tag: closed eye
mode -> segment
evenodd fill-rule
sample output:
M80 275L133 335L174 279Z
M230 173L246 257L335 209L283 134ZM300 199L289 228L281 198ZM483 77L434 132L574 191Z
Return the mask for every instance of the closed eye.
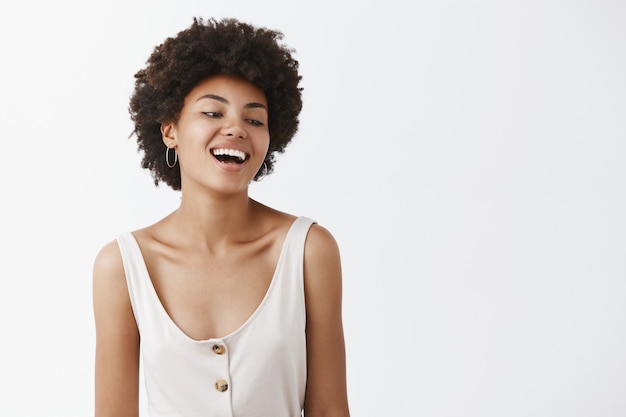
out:
M258 120L252 119L247 119L248 123L249 123L254 126L263 126L264 124L264 123Z

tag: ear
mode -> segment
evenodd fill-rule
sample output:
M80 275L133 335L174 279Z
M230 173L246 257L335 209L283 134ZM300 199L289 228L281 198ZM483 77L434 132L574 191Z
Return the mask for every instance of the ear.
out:
M162 134L162 139L165 145L169 148L173 148L177 145L175 136L176 130L173 122L169 122L165 123L161 123L160 130Z

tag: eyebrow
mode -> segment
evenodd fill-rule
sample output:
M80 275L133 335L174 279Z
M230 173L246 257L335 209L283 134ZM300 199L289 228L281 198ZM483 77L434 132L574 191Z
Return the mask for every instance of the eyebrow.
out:
M211 99L225 104L229 104L229 101L225 98L217 95L211 94L207 94L200 97L196 100L196 102L201 100L204 99ZM257 102L250 102L252 103L248 103L243 107L246 108L262 108L266 110L267 110L267 108L264 104Z

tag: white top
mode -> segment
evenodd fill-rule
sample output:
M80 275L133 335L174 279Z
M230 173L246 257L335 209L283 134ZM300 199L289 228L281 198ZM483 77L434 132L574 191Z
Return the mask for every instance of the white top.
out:
M172 321L160 301L150 278L140 249L132 233L128 232L117 237L122 256L133 312L140 332L142 363L150 417L246 417L251 416L292 417L301 416L306 386L306 318L303 275L304 245L309 228L314 221L300 216L291 226L286 236L271 283L261 303L250 317L239 329L223 337L199 341L191 339Z

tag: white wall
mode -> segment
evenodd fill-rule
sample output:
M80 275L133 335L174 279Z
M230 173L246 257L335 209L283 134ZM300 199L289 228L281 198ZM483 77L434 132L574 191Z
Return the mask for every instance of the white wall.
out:
M0 416L84 416L92 414L94 333L91 305L91 264L98 249L118 233L151 223L177 206L178 194L152 185L148 172L141 171L126 107L135 71L142 67L153 46L189 25L193 16L234 17L284 31L286 42L297 49L303 75L305 105L299 134L278 162L276 173L251 189L251 195L276 208L312 217L332 231L342 247L349 388L352 416L500 417L505 416L626 417L626 151L626 3L617 0L435 1L320 1L303 4L286 1L123 1L91 2L40 0L0 5L0 101L2 202L1 206L0 355Z

